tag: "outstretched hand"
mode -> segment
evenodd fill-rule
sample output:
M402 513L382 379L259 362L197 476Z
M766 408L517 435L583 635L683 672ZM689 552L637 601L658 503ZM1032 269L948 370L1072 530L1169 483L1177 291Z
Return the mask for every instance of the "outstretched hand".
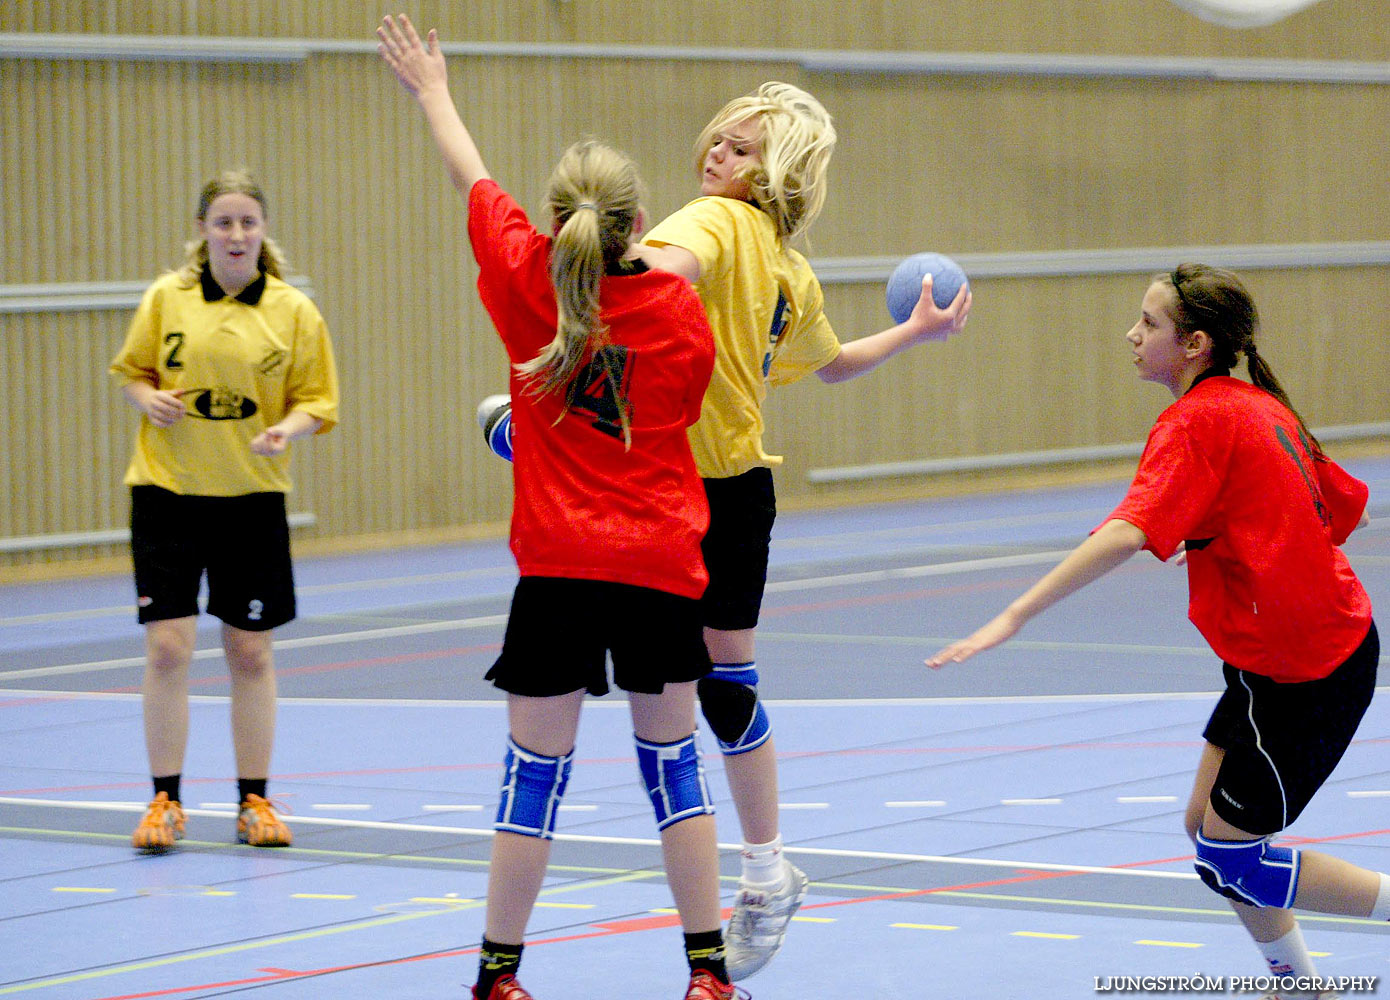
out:
M925 665L937 670L948 663L958 663L999 644L1010 638L1018 631L1022 623L1007 611L997 616L966 639L956 641L926 660Z
M906 323L918 327L918 338L924 340L945 340L951 335L962 331L967 321L972 302L972 294L967 284L962 286L953 300L944 310L936 306L932 294L933 278L928 272L923 278L921 295Z
M378 51L407 91L417 97L424 91L436 86L447 88L447 70L444 56L439 47L436 30L431 29L424 44L408 16L402 13L398 21L388 14L376 31L379 40Z

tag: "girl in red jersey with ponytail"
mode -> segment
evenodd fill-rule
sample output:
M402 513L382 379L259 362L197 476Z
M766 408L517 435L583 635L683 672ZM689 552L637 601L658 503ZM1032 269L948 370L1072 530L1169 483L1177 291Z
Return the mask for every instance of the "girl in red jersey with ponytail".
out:
M1366 522L1367 487L1328 458L1295 410L1257 346L1258 318L1252 297L1232 271L1187 263L1154 278L1144 296L1139 320L1127 334L1140 377L1167 387L1176 399L1154 425L1127 496L1104 523L1065 560L984 627L926 661L932 668L966 659L1008 639L1037 614L1145 549L1164 560L1180 553L1189 573L1191 619L1223 661L1226 688L1209 721L1186 817L1198 874L1209 887L1227 898L1275 973L1295 986L1276 997L1331 996L1322 991L1292 909L1390 920L1390 878L1318 852L1272 845L1270 839L1294 821L1343 756L1373 695L1380 648L1369 599L1339 546ZM1246 358L1249 382L1230 376L1239 357Z

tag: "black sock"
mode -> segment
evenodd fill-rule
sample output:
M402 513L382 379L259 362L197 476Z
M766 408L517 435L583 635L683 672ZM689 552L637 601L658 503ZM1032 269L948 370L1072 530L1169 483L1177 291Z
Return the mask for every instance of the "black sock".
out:
M238 778L238 785L239 794L241 803L247 801L249 796L253 794L266 799L267 779L254 779Z
M180 802L180 787L181 773L163 777L153 776L154 793L156 797L162 792L166 793L171 802Z
M692 973L703 970L711 973L722 983L726 984L730 982L725 959L725 948L721 929L717 929L710 931L684 935L686 955Z
M497 980L506 975L515 975L519 967L524 944L510 945L493 942L484 937L481 945L478 980L474 990L474 996L480 1000L486 1000Z

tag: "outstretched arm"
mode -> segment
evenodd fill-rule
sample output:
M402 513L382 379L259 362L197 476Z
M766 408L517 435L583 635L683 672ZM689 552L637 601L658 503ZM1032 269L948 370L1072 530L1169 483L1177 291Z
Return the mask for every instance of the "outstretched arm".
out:
M490 177L472 138L460 117L449 93L445 59L439 47L436 31L431 29L423 45L409 17L402 13L397 20L388 15L376 32L379 39L378 50L405 89L416 98L425 114L454 185L466 199L475 182Z
M945 310L936 307L931 294L932 279L929 274L924 277L921 296L908 319L903 323L880 332L844 344L837 358L817 371L817 375L826 383L842 382L865 374L904 349L928 340L943 340L964 328L971 307L972 299L968 286L964 286Z
M1147 539L1143 531L1127 521L1112 518L1101 526L1059 564L1000 614L968 638L953 643L925 661L928 666L938 668L949 662L960 662L1009 639L1029 620L1058 601L1097 579L1124 562L1143 547Z

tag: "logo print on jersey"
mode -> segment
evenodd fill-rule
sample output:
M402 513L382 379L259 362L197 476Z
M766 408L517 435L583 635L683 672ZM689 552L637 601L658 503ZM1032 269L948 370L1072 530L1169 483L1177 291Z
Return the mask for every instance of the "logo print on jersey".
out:
M256 366L256 370L263 375L269 375L277 369L283 363L286 356L286 351L272 348L268 350L266 354Z
M255 414L259 410L256 402L234 390L224 387L187 390L183 397L188 406L188 415L211 420L234 420L245 419Z
M264 609L264 605L262 601L258 599L254 599L249 602L247 618L251 621L257 621L261 620Z
M778 300L772 315L772 321L770 325L768 348L763 360L762 372L764 379L768 376L774 352L789 323L790 317L790 310L789 303L784 294L779 290Z
M1316 478L1312 476L1305 465L1303 456L1313 451L1301 427L1298 432L1300 441L1303 446L1301 453L1282 426L1276 426L1275 431L1278 442L1295 463L1311 496L1312 501L1320 520L1324 526L1330 525L1330 516L1324 505Z
M627 399L635 360L635 353L622 345L607 345L597 350L593 359L576 375L569 392L571 410L594 416L591 426L605 434L622 439L622 428L618 403L619 397ZM629 403L629 420L633 417Z

